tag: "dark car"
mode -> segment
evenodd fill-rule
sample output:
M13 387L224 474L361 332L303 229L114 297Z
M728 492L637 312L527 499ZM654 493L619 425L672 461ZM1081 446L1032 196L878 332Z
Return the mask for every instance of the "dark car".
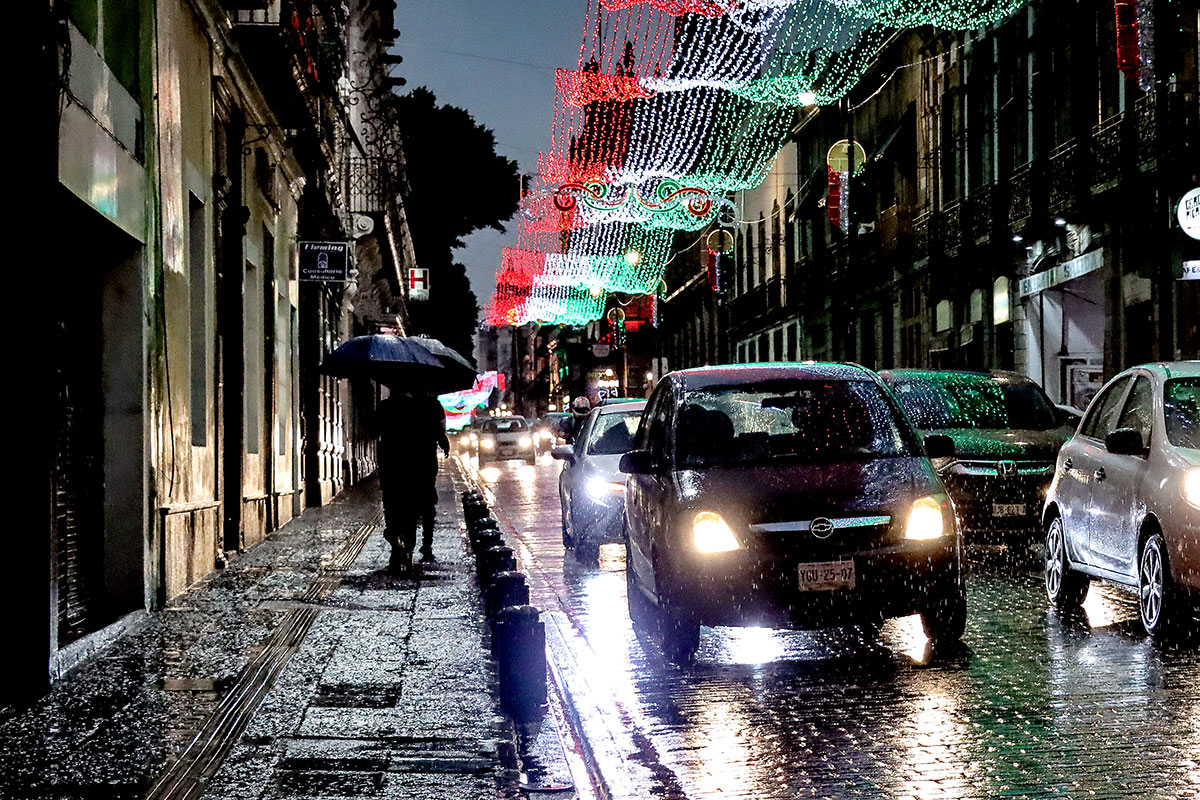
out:
M1027 376L1009 372L896 370L880 372L915 427L923 433L947 434L954 442L954 456L933 461L953 500L964 535L975 541L1025 546L1041 541L1041 508L1053 474L1057 453L1073 433L1075 421L1052 403L1041 388Z
M667 657L685 661L697 649L700 625L763 625L806 629L855 625L876 630L885 618L920 612L927 634L937 642L953 642L962 636L966 616L960 542L952 506L916 434L877 375L863 367L837 364L779 364L690 369L665 375L649 401L632 450L621 459L621 470L628 474L625 519L629 608L634 624L647 625L655 617ZM934 436L925 444L933 454L950 446L947 439Z
M550 412L538 420L534 425L535 448L539 454L551 451L554 446L565 442L562 430L563 421L571 416L568 412Z

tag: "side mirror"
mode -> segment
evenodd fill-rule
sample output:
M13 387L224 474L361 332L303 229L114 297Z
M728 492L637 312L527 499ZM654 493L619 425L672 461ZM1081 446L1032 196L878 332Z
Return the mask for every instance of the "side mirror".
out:
M619 463L619 469L622 473L634 475L641 474L651 474L657 471L658 467L656 460L650 450L632 450L622 456Z
M953 456L955 452L955 445L953 440L950 436L943 434L930 434L925 437L924 444L927 456L931 459L946 458Z
M574 462L574 452L573 448L567 445L558 445L552 448L551 453L552 458L559 460L564 460L570 462Z
M1108 433L1105 438L1105 446L1109 453L1120 455L1132 455L1139 456L1144 454L1146 448L1140 432L1131 428L1119 428Z

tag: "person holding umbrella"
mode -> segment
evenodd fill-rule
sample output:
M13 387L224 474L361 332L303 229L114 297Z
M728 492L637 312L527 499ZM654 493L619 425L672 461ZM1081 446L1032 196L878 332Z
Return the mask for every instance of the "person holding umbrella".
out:
M436 479L438 469L437 448L449 455L449 442L446 434L444 411L435 396L418 391L393 388L389 397L381 402L378 408L380 437L379 450L380 479L385 518L385 539L393 546L389 566L394 570L403 571L410 568L416 540L416 528L419 521L422 526L421 561L432 561L434 557L432 547L437 498Z
M385 518L385 539L393 546L389 567L400 572L409 569L416 542L416 527L419 521L423 525L422 560L433 560L432 539L436 500L437 447L450 454L443 410L435 395L472 387L476 377L474 368L465 358L435 339L420 336L404 337L387 334L354 337L329 354L321 366L324 373L343 378L371 378L389 387L390 395L378 406L380 437L380 478Z

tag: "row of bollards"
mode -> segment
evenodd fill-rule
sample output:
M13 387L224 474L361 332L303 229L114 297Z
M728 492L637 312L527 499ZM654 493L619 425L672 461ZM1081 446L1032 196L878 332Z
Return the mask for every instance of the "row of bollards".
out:
M482 494L476 490L468 490L462 494L462 504L472 550L476 558L477 572L492 636L493 654L497 662L502 705L515 719L524 720L538 715L547 700L547 669L545 651L545 633L539 610L529 604L529 591L525 575L517 570L514 551L507 546Z

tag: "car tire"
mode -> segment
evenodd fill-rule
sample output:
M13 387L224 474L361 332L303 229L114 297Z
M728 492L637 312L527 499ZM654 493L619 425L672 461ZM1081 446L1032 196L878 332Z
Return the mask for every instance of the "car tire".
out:
M1173 582L1165 540L1161 533L1156 532L1147 537L1141 548L1138 561L1138 594L1139 616L1146 632L1153 637L1162 637L1171 634L1182 604Z
M965 587L956 579L931 588L924 599L920 614L923 629L926 635L935 645L949 645L960 641L965 631L967 611Z
M597 566L599 558L599 545L582 539L575 542L573 551L576 561L584 566Z
M695 614L682 602L668 580L664 580L661 575L659 565L655 562L655 584L659 587L658 628L660 646L666 659L673 664L684 665L690 662L698 649L699 643L700 624Z
M636 577L633 571L629 545L626 543L626 557L625 568L626 576L628 613L633 626L637 632L647 632L652 628L653 618L651 604L649 600L637 585Z
M561 515L562 541L564 549L571 549L574 544L574 539L569 527L568 514L565 502L560 495Z
M1067 558L1065 532L1060 516L1055 516L1047 527L1044 569L1044 580L1046 595L1056 609L1063 612L1077 612L1087 594L1090 582L1088 576L1071 569Z

